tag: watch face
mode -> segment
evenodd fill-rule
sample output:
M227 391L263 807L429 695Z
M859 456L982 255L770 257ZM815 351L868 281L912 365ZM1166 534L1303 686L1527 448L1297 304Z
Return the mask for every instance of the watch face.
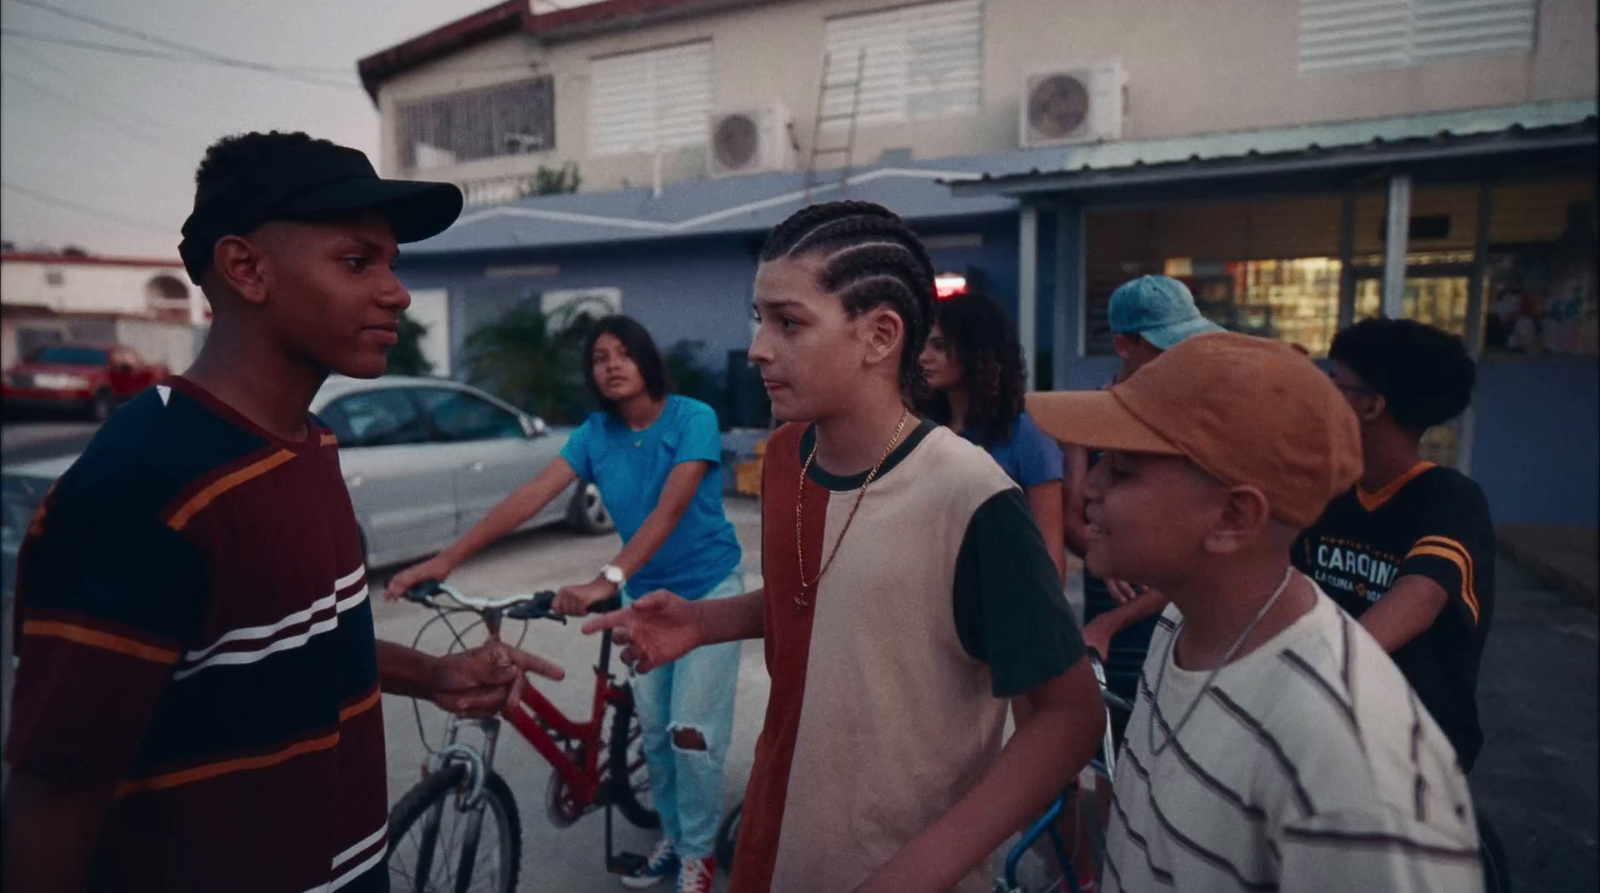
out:
M620 585L624 577L624 575L620 568L612 566L608 566L603 569L602 573L605 579L609 582Z

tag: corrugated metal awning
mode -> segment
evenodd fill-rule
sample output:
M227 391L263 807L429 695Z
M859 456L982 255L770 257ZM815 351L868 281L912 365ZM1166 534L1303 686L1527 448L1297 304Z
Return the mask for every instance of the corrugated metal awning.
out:
M1532 152L1554 149L1595 147L1597 140L1595 100L1547 103L1259 131L1225 133L1169 140L1130 141L1063 148L1059 167L985 174L975 180L950 183L955 195L963 197L1076 192L1115 187L1144 186L1215 179L1381 167Z

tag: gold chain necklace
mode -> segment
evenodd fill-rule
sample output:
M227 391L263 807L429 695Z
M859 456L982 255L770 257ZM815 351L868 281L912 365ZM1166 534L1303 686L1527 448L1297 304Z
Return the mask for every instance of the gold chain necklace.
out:
M799 481L796 506L796 540L800 577L800 590L795 597L797 609L803 609L811 605L804 597L804 592L815 588L831 565L861 505L867 490L878 474L882 466L898 441L909 416L909 410L905 408L890 441L863 483L851 511L831 552L815 577L806 583L804 570L802 512L804 485L817 450L815 443L803 466Z

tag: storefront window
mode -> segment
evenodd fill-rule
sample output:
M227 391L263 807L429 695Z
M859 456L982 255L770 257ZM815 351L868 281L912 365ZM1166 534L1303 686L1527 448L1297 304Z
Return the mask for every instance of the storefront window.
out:
M1086 347L1088 355L1109 355L1114 351L1106 313L1110 294L1121 283L1145 274L1167 274L1188 284L1202 313L1227 329L1297 342L1315 356L1324 356L1337 326L1341 267L1337 257L1341 199L1337 194L1248 202L1214 202L1089 213L1087 220L1087 262Z
M1402 317L1414 319L1458 335L1465 335L1470 294L1470 277L1462 275L1442 275L1438 276L1408 276L1405 281L1402 303ZM1382 294L1382 280L1377 278L1360 278L1356 282L1354 319L1358 320L1376 317L1381 314Z
M1099 357L1113 353L1106 313L1110 294L1119 284L1144 274L1167 274L1187 283L1204 315L1229 329L1283 339L1303 346L1315 357L1325 356L1340 319L1340 231L1344 199L1336 193L1301 197L1192 203L1134 209L1091 211L1086 218L1085 353ZM1502 184L1492 187L1484 277L1481 348L1492 354L1597 356L1600 352L1600 300L1597 296L1595 189L1592 179ZM1419 185L1413 193L1402 314L1463 336L1470 335L1471 294L1480 224L1480 184ZM1353 198L1350 319L1359 320L1381 314L1387 195L1383 189L1364 189Z
M1484 351L1497 354L1595 356L1600 353L1600 304L1597 300L1594 181L1507 185L1493 190L1485 290Z

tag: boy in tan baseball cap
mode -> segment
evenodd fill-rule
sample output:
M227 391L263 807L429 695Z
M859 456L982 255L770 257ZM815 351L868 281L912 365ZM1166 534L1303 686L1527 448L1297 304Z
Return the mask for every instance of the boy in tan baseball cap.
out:
M1030 396L1027 408L1042 428L1062 440L1108 451L1086 482L1087 565L1101 577L1141 580L1171 597L1152 641L1121 757L1103 875L1106 890L1296 890L1474 891L1481 888L1478 842L1468 788L1447 740L1381 647L1311 582L1292 569L1289 551L1299 531L1314 522L1330 498L1350 487L1362 469L1356 417L1328 378L1306 356L1279 342L1224 332L1188 338L1109 391L1040 393Z

